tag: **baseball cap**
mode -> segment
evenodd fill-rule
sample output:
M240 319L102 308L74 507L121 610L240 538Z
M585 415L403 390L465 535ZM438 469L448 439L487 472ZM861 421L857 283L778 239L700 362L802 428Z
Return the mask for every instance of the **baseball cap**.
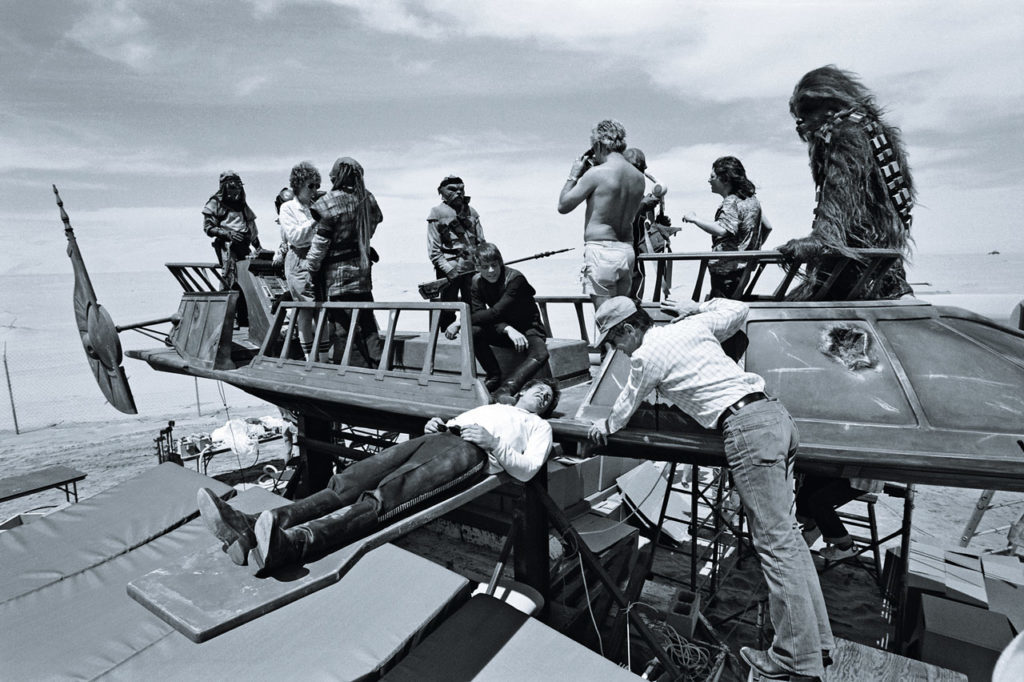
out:
M595 342L595 346L600 347L604 342L607 335L614 326L627 319L638 310L636 303L630 298L623 296L616 296L605 301L597 310L595 316L595 321L598 333Z

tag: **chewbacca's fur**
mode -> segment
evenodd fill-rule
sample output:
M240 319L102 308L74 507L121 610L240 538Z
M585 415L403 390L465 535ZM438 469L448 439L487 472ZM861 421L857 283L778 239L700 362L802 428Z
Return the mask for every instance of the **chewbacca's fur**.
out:
M808 72L797 85L790 101L790 111L798 121L798 131L808 143L812 177L820 190L811 235L790 242L779 249L793 258L812 258L808 266L808 281L801 291L806 297L827 272L827 254L852 255L851 248L888 248L900 250L906 258L910 245L909 225L904 225L890 198L870 145L870 137L862 124L845 117L852 113L864 114L869 121L876 121L890 142L913 201L915 193L913 182L899 129L886 124L872 94L851 74L831 65ZM896 298L911 291L906 282L902 264L896 264L875 292L878 298Z

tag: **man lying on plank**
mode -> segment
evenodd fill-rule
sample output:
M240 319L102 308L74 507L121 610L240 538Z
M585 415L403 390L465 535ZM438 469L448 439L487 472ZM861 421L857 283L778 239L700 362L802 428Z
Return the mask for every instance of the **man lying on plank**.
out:
M255 515L239 512L206 488L198 490L197 501L204 523L224 544L224 550L238 566L252 562L254 571L261 574L282 566L300 563L344 546L411 511L430 504L493 473L504 471L524 483L535 475L544 464L552 445L552 429L546 421L558 403L559 391L553 379L535 379L519 392L515 405L495 404L474 408L446 422L436 416L426 423L424 436L403 442L350 466L332 477L327 488L290 504Z

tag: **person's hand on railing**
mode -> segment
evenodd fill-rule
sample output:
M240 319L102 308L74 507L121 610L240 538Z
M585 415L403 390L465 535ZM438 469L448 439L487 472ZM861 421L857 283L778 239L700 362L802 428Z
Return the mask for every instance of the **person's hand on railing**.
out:
M588 438L593 442L599 445L606 445L609 432L605 418L592 423L588 432Z
M447 339L452 340L458 337L461 329L461 325L458 321L454 321L445 329L444 334Z
M806 237L793 239L782 245L776 248L787 261L799 261L804 262L815 258L822 254L824 250L823 244L817 239L813 237Z
M676 322L689 316L695 314L699 311L699 304L689 299L681 301L666 299L661 304L660 310L666 314L676 318L672 321Z
M506 334L512 343L515 349L520 352L526 350L528 344L525 336L520 332L510 325L505 328Z

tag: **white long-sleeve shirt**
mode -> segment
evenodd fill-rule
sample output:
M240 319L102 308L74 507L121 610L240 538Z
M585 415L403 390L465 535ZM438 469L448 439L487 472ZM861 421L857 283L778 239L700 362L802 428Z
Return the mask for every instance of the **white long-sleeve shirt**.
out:
M707 429L715 429L725 409L749 393L763 391L765 384L763 378L756 374L743 371L722 349L720 342L730 337L740 329L747 316L749 308L745 303L728 299L716 298L701 304L697 313L670 324L648 329L641 345L631 356L631 368L627 383L617 399L607 420L608 433L617 431L625 426L644 398L653 390L678 407Z
M279 217L279 223L284 240L293 247L303 249L310 246L314 236L316 222L311 215L310 207L303 204L297 199L292 199L282 204Z
M532 478L544 464L552 446L553 436L550 424L535 414L514 406L501 404L494 404L474 408L446 422L448 426L457 425L461 427L476 424L484 428L497 439L498 445L488 452L490 474L504 471L517 480L525 482Z

